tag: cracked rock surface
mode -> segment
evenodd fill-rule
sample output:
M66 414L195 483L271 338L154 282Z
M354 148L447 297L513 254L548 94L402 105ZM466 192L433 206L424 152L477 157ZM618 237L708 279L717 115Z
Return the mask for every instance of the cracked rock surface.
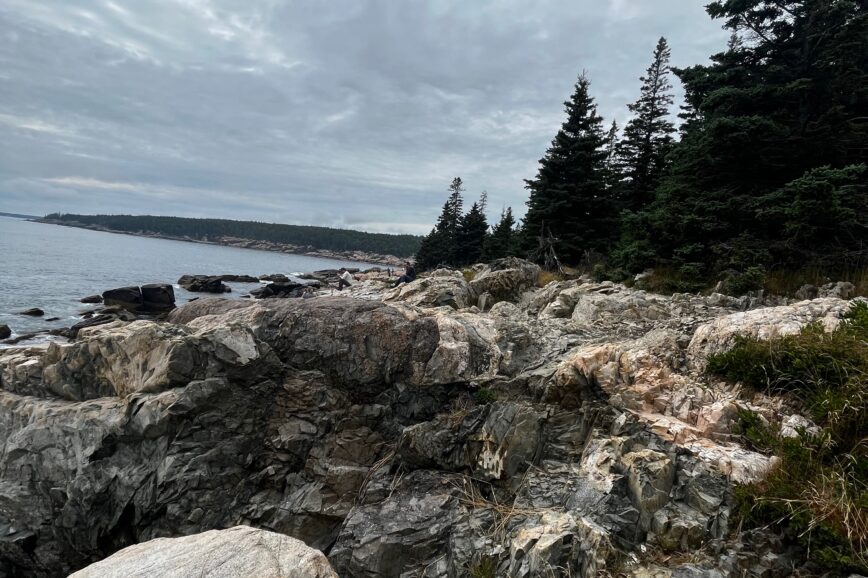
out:
M392 290L363 280L334 297L246 301L204 298L174 310L165 321L116 322L81 330L74 341L0 351L0 576L106 576L185 575L228 557L215 576L249 560L257 575L305 577L459 577L486 568L497 576L766 576L787 576L791 569L786 551L769 536L738 531L731 522L733 484L763 479L776 460L745 449L730 430L739 408L775 413L788 428L807 427L770 400L745 402L732 387L703 375L706 354L725 349L738 334L770 338L818 320L831 329L847 308L847 301L831 297L743 311L745 302L719 296L654 295L610 283L561 281L535 288L536 266L514 260L475 268L473 280L445 270Z

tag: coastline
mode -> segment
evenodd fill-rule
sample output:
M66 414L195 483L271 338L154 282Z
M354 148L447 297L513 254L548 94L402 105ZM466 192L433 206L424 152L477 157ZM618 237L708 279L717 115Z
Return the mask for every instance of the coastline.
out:
M211 245L215 245L290 254L330 259L352 261L392 267L401 267L408 259L390 255L385 255L360 251L332 251L288 244L235 237L221 237L214 239L199 239L187 236L175 236L145 231L137 232L126 231L72 221L39 218L27 220L35 222L132 236L180 241Z

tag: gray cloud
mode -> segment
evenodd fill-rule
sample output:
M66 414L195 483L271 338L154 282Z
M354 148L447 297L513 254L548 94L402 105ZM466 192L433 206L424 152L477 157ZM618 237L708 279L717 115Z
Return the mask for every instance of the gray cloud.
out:
M526 196L522 180L534 176L537 162L563 120L562 106L580 70L587 70L602 114L623 124L657 37L668 36L676 66L701 62L724 45L726 35L698 4L675 0L541 0L531 3L514 0L453 1L333 0L328 1L250 0L5 0L0 7L0 210L39 214L53 211L167 214L341 226L389 232L425 232L435 220L452 176L464 177L470 198L487 189L493 216L506 204L523 213Z

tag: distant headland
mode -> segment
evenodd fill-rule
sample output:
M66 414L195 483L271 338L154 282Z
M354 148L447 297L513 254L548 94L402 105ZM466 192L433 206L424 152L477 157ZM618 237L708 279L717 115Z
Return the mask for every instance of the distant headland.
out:
M54 213L43 217L32 217L38 222L133 235L229 246L389 265L398 265L417 251L421 238L413 235L398 235L312 226L305 226L220 219L207 219L141 215L87 215Z

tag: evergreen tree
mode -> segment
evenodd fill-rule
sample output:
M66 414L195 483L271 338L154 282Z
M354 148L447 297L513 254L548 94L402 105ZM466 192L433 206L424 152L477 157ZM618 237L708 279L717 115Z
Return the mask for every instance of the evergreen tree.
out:
M629 221L625 238L618 252L619 259L636 265L651 252L659 259L698 274L715 274L730 268L742 269L755 264L780 267L802 267L818 261L836 260L839 267L867 261L863 217L848 218L847 234L834 234L827 221L820 227L808 206L829 208L822 215L866 215L865 196L849 180L868 159L868 18L865 3L852 0L723 0L710 3L706 9L712 17L723 19L735 35L725 51L712 57L712 63L675 71L683 82L690 114L680 143L673 149L671 173L663 180L652 205ZM831 235L832 244L817 244L817 234L792 234L804 226ZM843 213L834 213L833 207L843 202Z
M530 252L536 252L541 239L552 239L552 249L561 261L577 263L588 250L606 250L615 232L616 217L612 200L605 190L606 161L605 138L602 128L602 118L598 115L595 103L589 92L589 80L582 74L575 86L575 91L570 100L564 103L567 118L542 159L536 178L526 181L526 188L530 190L527 213L524 220L522 246Z
M500 220L492 229L491 233L487 236L485 244L484 256L486 260L492 260L499 259L514 255L516 251L515 247L517 234L515 228L516 223L510 206L502 212Z
M463 183L461 177L455 177L449 187L450 194L444 205L434 229L424 238L416 255L416 264L419 269L424 270L434 268L440 265L451 265L457 261L459 227L462 219L463 201L462 193L464 192Z
M618 155L623 175L626 181L622 186L627 208L637 210L646 206L654 199L654 192L659 183L665 169L665 159L672 145L675 129L668 117L674 100L670 91L672 87L668 80L670 51L666 39L661 37L655 48L652 63L647 70L645 76L641 77L642 85L639 100L627 106L633 116L625 126L623 139L618 146Z
M619 128L616 120L613 120L605 139L606 161L605 159L606 179L606 187L610 192L609 194L614 198L618 198L621 193L621 181L623 177L620 168L618 160L618 140Z
M423 271L431 269L435 267L441 262L442 256L442 249L443 239L438 233L435 226L428 235L424 237L415 256L415 264L416 268Z
M486 192L478 203L473 203L470 210L461 219L457 234L457 251L455 259L452 264L456 266L461 266L473 264L482 260L485 240L488 228L487 219L481 207L486 201Z

